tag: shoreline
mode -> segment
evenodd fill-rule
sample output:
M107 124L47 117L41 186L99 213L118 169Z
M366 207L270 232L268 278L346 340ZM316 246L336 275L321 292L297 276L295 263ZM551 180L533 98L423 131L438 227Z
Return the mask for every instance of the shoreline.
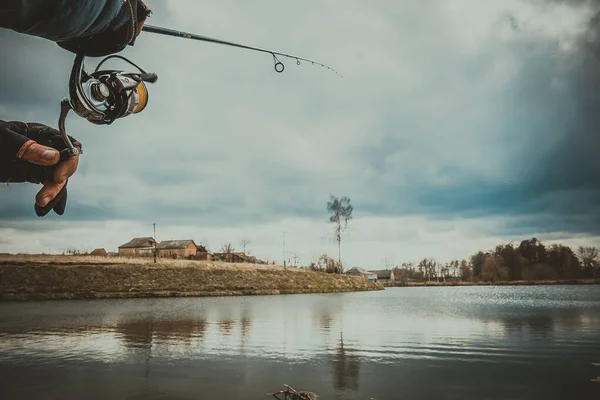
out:
M396 287L441 287L464 286L548 286L581 285L600 285L600 278L594 279L580 279L558 280L551 280L529 281L524 280L514 281L484 282L410 282L403 284L395 284L383 283L382 285L387 288Z
M0 256L0 301L73 300L143 298L250 296L358 292L384 290L382 285L351 276L328 274L270 265L236 264L202 261L174 260L160 259L156 264L146 259L132 259L66 256Z

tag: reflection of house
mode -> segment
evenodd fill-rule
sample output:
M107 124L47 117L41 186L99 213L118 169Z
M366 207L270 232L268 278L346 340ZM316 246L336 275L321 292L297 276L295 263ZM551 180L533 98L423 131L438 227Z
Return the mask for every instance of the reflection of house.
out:
M368 271L375 274L376 274L376 280L380 282L390 282L394 281L395 278L393 270L387 269L386 270L372 271Z
M162 257L183 258L196 257L197 251L197 246L193 240L166 240L168 241L163 241L158 244L158 256Z
M368 280L371 280L376 281L377 279L377 274L370 272L367 271L362 268L358 267L354 267L344 273L347 275L356 276L361 276Z
M139 238L135 238L119 247L119 256L123 256L128 257L136 256L140 257L147 256L152 256L156 242L152 237L143 237Z

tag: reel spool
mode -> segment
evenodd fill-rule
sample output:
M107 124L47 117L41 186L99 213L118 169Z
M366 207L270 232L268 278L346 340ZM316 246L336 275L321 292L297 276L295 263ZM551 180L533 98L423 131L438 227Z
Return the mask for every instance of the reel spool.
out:
M144 110L148 102L149 94L145 82L155 83L159 77L154 73L148 73L124 57L116 55L112 55L105 58L100 62L93 73L89 74L84 70L84 55L77 55L74 62L69 81L69 97L62 100L59 121L59 131L67 147L61 154L61 160L79 154L79 150L72 144L66 132L65 121L68 113L71 109L78 115L97 125L110 125L117 119L138 113ZM99 70L100 66L110 58L120 58L135 66L140 72L129 73L118 70Z

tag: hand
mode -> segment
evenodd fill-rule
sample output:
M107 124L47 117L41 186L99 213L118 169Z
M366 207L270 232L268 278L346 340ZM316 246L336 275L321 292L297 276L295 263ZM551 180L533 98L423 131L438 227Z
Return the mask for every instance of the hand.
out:
M101 23L104 28L100 31L92 34L83 34L67 39L63 39L56 42L60 47L73 53L90 57L99 57L120 52L128 46L133 46L141 32L147 18L151 13L151 9L144 4L143 0L122 0L120 12L117 17L112 20L107 20L106 17L98 17L95 23ZM84 15L89 12L90 5L82 6L80 11L76 11Z
M58 195L65 185L67 181L76 171L78 167L79 155L70 158L59 163L60 154L56 149L42 145L35 142L30 145L22 156L22 159L33 164L44 166L51 166L57 164L52 175L53 180L48 179L43 182L43 186L36 196L36 203L39 207L43 208ZM81 143L76 141L72 144L81 151L82 149Z
M42 124L13 121L0 121L0 182L29 182L44 185L36 196L35 209L38 216L43 216L53 209L59 215L63 214L66 206L67 194L66 188L68 180L77 170L79 159L79 155L60 162L60 152L68 148L57 130ZM82 148L81 143L69 136L70 140L81 152Z

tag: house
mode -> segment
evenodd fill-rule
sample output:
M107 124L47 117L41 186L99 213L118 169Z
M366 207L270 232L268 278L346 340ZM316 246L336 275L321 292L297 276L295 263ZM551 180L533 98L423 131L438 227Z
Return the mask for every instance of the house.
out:
M370 271L369 272L376 274L377 277L376 280L383 283L392 282L395 280L395 276L393 270L387 269L386 270Z
M103 257L107 257L108 254L104 248L97 248L90 253L90 256L96 256Z
M234 252L230 252L228 253L214 253L213 255L213 259L217 261L227 262L232 263L243 263L248 262L248 256L247 256L243 253Z
M169 240L165 241L161 241L157 247L159 257L184 258L195 258L197 254L197 246L193 240Z
M211 261L212 259L212 255L204 245L200 244L196 245L196 252L195 259L198 260L202 260Z
M368 280L373 281L377 281L377 274L370 272L367 271L360 267L354 267L344 273L347 275L356 276L361 276Z
M156 242L152 237L142 237L138 238L135 238L128 242L120 246L118 252L119 256L130 257L137 257L152 256L155 248Z

